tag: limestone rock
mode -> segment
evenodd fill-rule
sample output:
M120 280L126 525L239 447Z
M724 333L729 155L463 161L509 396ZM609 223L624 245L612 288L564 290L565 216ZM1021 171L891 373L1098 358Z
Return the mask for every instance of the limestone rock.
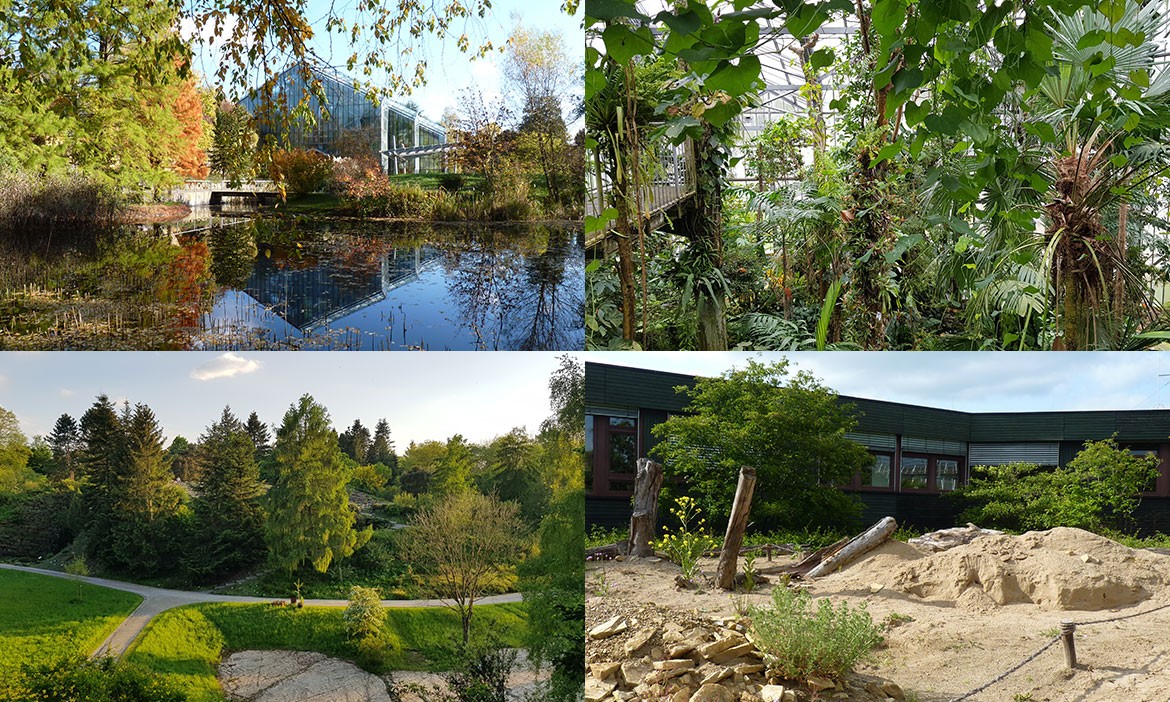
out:
M659 670L666 670L685 669L689 670L694 668L694 661L688 658L681 659L671 659L660 661L656 661L653 665L654 669Z
M786 689L780 685L770 684L762 687L759 694L763 702L782 702Z
M623 649L626 656L629 657L633 656L650 642L658 632L655 628L647 628L634 633L624 645Z
M820 676L811 676L805 681L810 689L815 692L819 692L827 690L835 689L836 685L834 681Z
M701 686L691 697L689 702L738 702L737 695L727 688L723 686L715 684L709 684Z
M698 649L700 654L705 658L710 659L730 649L747 643L746 638L737 632L728 632L727 634L706 645L702 646Z
M598 625L589 631L589 638L594 639L604 639L624 632L628 629L628 625L625 620L620 617L615 617Z
M899 701L900 702L905 699L905 695L902 689L895 683L891 682L887 682L881 685L882 692L888 697Z
M603 682L591 677L586 679L585 692L585 698L586 702L599 702L615 690L617 684Z
M643 679L651 670L650 666L639 661L626 661L621 664L621 677L624 681L626 686L633 687L641 683Z
M589 665L590 671L596 679L603 681L619 671L621 667L621 663L617 662L604 662Z
M719 664L731 661L738 658L751 655L755 652L755 648L750 642L744 642L708 657L711 661Z

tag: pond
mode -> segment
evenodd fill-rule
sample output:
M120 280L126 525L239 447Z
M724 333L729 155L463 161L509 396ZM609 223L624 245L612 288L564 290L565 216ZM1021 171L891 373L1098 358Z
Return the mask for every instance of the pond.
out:
M89 251L34 258L0 269L0 348L468 350L576 350L584 347L584 237L579 229L540 225L439 224L290 218L277 220L260 219L184 232L125 232Z

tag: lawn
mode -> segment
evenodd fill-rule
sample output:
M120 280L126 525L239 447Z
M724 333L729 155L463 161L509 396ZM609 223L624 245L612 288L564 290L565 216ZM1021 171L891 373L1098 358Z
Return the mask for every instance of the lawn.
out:
M78 602L78 583L62 578L5 570L0 570L0 652L0 679L4 679L23 664L77 654L89 656L140 602L141 598L135 594L82 583Z
M165 612L151 623L129 655L128 660L172 679L190 695L191 702L219 702L223 699L216 679L216 667L227 652L253 649L314 651L356 661L365 669L378 673L393 670L446 670L455 666L460 624L455 613L445 608L409 609L388 608L383 634L385 653L379 660L362 659L357 647L345 634L341 608L310 607L299 610L268 605L222 604L218 603L186 606ZM503 645L519 647L525 621L522 603L476 607L473 633L483 638L491 631Z

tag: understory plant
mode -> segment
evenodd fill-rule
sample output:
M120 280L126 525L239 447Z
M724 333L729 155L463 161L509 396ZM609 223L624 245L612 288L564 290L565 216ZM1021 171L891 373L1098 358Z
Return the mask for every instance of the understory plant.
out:
M827 599L821 599L815 605L807 592L779 586L773 590L773 601L771 607L752 607L750 628L752 639L772 671L787 679L807 679L810 675L836 677L849 671L882 641L879 626L874 623L863 602L858 608L852 608L844 601L837 608Z
M717 546L719 542L713 537L704 531L705 521L701 515L701 510L693 499L687 496L682 496L676 499L676 506L670 511L679 522L678 528L672 532L669 527L663 527L663 538L652 543L653 548L666 554L670 560L680 566L683 578L691 582L698 573L698 559L705 552Z

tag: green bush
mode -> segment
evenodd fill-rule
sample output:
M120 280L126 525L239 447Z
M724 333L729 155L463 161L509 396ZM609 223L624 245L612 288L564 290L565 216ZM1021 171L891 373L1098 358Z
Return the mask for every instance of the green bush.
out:
M1081 452L1065 466L1053 469L1023 463L973 468L971 483L955 492L955 497L968 507L962 514L962 520L1009 530L1047 529L1062 526L1101 532L1125 527L1140 501L1140 491L1151 490L1158 473L1156 456L1134 456L1112 439L1086 442Z
M803 679L813 675L836 677L850 670L883 640L864 604L853 610L844 602L836 609L828 599L819 600L814 611L810 596L804 591L778 587L773 590L773 602L771 607L751 609L751 630L754 642L771 670L788 679Z
M0 700L35 700L39 702L186 702L187 696L170 682L135 666L117 663L112 659L86 660L82 658L65 658L53 662L27 666L5 688L0 688Z
M377 589L358 586L353 586L350 591L349 604L344 613L344 618L347 634L354 639L367 639L377 637L385 621L386 613L380 602L381 597Z
M438 182L441 188L445 191L452 193L459 191L463 186L465 182L465 177L459 173L449 173L442 173L438 175Z

